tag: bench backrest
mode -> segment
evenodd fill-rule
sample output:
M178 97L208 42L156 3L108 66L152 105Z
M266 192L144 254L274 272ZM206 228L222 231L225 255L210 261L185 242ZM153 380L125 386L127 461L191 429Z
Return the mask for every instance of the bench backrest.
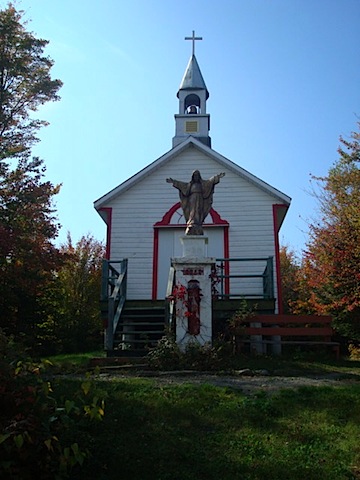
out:
M328 316L302 315L257 315L249 319L250 326L244 326L243 331L244 335L259 335L282 336L320 336L329 338L335 333L331 325L332 318ZM262 325L258 327L254 326L258 323Z
M259 322L263 324L277 325L302 324L311 326L320 325L330 326L332 321L332 316L302 315L270 314L268 315L257 315L253 317L249 320L251 323L255 322Z

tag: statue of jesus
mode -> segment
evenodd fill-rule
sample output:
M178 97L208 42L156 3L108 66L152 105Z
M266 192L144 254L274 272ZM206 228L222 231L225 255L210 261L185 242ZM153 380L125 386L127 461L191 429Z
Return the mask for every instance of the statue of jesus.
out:
M211 208L213 201L213 195L215 186L226 173L221 173L216 175L207 180L202 180L199 170L195 170L189 183L183 182L169 178L165 179L168 183L172 183L174 187L178 189L180 198L181 205L187 225L185 233L187 235L203 235L204 233L202 225Z

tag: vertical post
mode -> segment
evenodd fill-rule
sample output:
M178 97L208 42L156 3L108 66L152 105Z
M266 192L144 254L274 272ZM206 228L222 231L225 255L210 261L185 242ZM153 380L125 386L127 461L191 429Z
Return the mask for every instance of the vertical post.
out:
M251 353L254 353L262 355L262 354L266 354L266 346L263 342L263 338L262 335L251 335L250 341L250 345ZM252 327L261 328L262 326L261 322L250 322L250 327Z
M114 318L115 310L114 312L115 306L115 302L114 298L110 297L109 296L108 305L108 322L106 331L105 344L105 349L108 351L114 350L113 349L114 332L113 329Z
M263 288L264 298L274 298L274 292L273 271L273 257L267 257L266 267L264 271Z
M107 351L107 340L108 334L107 334L109 323L109 303L108 305L109 297L109 287L108 283L109 275L109 263L107 259L103 259L102 264L102 273L101 286L100 303L101 315L104 327L105 332L104 333L104 347Z
M222 258L220 266L220 272L221 283L220 281L221 289L221 299L224 299L224 287L225 277L224 279L225 272L224 261Z
M273 261L273 256L269 257L267 261L267 265L269 284L269 298L274 298L274 281L273 274L274 276ZM272 344L271 349L272 353L276 355L280 355L282 351L281 342L281 336L277 335L273 335L271 338L274 343ZM276 327L279 325L274 325L271 327Z
M274 298L274 281L273 274L274 276L273 262L273 258L272 256L268 258L269 279L269 290L270 298Z
M108 294L108 286L109 268L109 264L108 260L104 259L103 258L102 265L102 272L101 291L101 301L107 300Z

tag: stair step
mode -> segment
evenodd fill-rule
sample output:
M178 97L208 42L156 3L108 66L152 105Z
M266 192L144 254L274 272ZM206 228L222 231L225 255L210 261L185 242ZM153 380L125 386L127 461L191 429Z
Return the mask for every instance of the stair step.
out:
M156 334L158 335L163 333L163 331L159 330L146 331L142 330L143 331L133 330L129 330L123 331L124 330L119 330L116 332L116 336L117 334L126 335L145 335Z
M126 317L119 324L119 328L120 327L124 325L129 326L164 326L165 324L165 322L164 321L160 322L145 322L147 321L132 322L134 321L128 322Z
M109 356L135 356L140 357L144 356L148 353L149 349L155 347L164 334L166 323L164 302L144 301L131 300L125 302L121 317L114 336L114 349Z
M118 344L116 345L125 344L142 344L142 345L146 344L150 344L157 343L158 339L133 339L129 340L128 339L124 340L120 340L114 343Z
M166 309L162 306L143 306L129 305L125 303L125 308L131 310L137 310L141 311L152 310L164 311Z
M118 357L122 358L123 357L128 358L126 359L133 358L137 358L141 359L142 362L144 357L149 353L149 349L142 349L130 350L126 349L122 350L123 349L117 349L115 346L114 350L107 352L107 356L111 358Z

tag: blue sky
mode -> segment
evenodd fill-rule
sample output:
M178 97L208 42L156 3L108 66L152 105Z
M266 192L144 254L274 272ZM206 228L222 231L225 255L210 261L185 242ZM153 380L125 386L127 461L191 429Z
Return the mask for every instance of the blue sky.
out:
M68 230L75 241L88 232L100 240L105 239L105 225L94 209L93 202L169 150L175 130L174 114L178 112L177 90L191 53L191 43L183 39L194 31L204 39L196 44L196 56L210 94L206 110L211 116L212 148L291 197L292 203L279 239L300 252L306 243L307 222L317 217L317 202L310 194L310 175L324 176L338 156L339 135L347 137L356 129L360 114L360 0L224 0L220 2L201 0L20 0L15 5L26 12L25 18L31 20L28 26L37 36L51 41L46 51L54 60L53 76L62 80L61 101L43 106L36 116L51 122L42 132L34 153L45 160L48 180L63 185L56 202L59 221L63 225L58 242L64 242ZM2 8L8 3L0 1Z

